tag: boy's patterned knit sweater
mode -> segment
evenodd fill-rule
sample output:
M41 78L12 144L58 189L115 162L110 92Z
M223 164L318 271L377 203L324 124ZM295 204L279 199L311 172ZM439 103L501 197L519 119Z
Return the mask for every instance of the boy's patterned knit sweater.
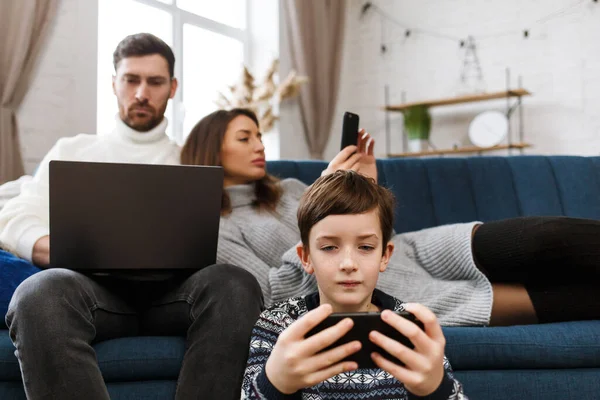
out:
M262 313L253 330L251 339L249 356L242 387L242 399L271 400L299 399L306 400L323 400L327 399L344 400L350 399L371 400L389 399L404 400L420 399L439 400L458 400L467 399L463 392L462 386L454 377L448 360L444 358L445 375L439 388L427 397L418 397L407 391L402 383L386 372L380 369L360 369L337 375L315 386L301 390L291 395L286 395L278 391L269 381L265 372L265 365L280 334L296 320L319 305L319 296L317 292L307 296L292 298L285 302L276 304ZM373 303L382 309L403 310L403 306L401 301L376 289L373 295Z

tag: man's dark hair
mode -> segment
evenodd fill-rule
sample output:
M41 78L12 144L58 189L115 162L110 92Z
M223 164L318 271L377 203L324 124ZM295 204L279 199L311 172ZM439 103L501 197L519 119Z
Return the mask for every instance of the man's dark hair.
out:
M158 54L165 58L168 63L170 76L172 79L174 76L174 71L175 57L171 48L161 39L149 33L139 33L137 34L129 35L119 43L113 54L113 64L116 72L118 63L124 58L133 57L139 57L149 55Z

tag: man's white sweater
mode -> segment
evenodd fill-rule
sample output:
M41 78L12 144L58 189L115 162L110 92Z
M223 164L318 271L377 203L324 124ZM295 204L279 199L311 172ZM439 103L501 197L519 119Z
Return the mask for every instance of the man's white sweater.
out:
M168 138L165 132L168 123L166 119L150 131L140 132L128 127L117 115L115 130L104 135L80 134L74 137L60 139L44 158L32 180L23 184L19 195L7 202L0 212L0 241L7 248L21 257L31 261L33 247L37 240L49 233L49 164L51 160L161 164L179 164L180 148Z

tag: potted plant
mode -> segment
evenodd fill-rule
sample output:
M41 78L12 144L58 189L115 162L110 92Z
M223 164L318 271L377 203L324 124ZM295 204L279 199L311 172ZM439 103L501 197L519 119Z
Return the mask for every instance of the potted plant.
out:
M428 107L420 105L407 108L403 111L404 121L404 130L407 136L408 142L408 148L409 152L418 152L427 150L428 146L431 124L431 117L428 110Z

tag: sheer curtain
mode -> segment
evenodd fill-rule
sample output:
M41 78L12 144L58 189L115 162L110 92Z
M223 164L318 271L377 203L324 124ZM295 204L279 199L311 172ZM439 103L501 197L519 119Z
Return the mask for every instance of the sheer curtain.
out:
M24 170L20 148L16 113L29 88L33 72L37 59L49 33L49 29L55 19L60 0L1 0L0 5L0 184L17 178L24 174Z
M322 159L329 136L337 101L343 48L346 0L281 0L284 18L282 22L288 30L288 42L292 64L299 74L308 76L310 81L301 88L299 101L303 127L305 138L313 159Z

